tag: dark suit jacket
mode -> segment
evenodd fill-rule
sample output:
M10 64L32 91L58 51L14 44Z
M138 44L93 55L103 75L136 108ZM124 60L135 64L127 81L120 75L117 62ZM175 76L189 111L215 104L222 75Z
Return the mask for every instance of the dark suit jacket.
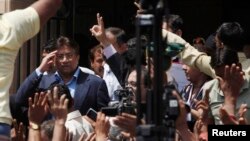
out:
M128 66L124 57L125 56L123 56L118 53L116 53L111 56L111 57L106 60L107 63L110 67L112 71L115 75L120 83L122 87L125 87L126 80L128 76L129 72L129 66Z
M76 110L80 110L81 114L85 115L88 109L91 108L96 109L94 110L99 111L101 107L104 107L108 106L108 102L110 101L106 84L104 80L94 75L88 74L81 71L80 72L77 81L75 93L74 98L74 109ZM34 92L38 89L45 89L45 90L53 83L57 81L57 80L54 74L49 75L37 76L36 72L35 71L30 75L26 78L26 79L21 85L17 92L16 101L17 104L21 106L27 106L28 104L28 97L34 96Z

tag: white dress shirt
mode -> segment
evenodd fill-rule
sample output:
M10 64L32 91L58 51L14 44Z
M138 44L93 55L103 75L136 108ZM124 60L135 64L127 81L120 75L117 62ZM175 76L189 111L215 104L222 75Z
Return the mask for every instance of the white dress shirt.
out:
M81 134L85 134L84 137L84 139L86 139L90 133L94 131L92 126L91 125L87 120L82 117L81 113L77 110L69 113L68 112L67 119L65 124L66 128L70 131L68 132L73 134L73 138L72 141L78 141L79 137L80 139Z
M114 96L114 92L119 89L123 89L122 88L119 82L114 74L107 63L105 63L104 66L104 71L103 78L106 83L108 90L110 99L112 100L116 100L113 98L115 98Z

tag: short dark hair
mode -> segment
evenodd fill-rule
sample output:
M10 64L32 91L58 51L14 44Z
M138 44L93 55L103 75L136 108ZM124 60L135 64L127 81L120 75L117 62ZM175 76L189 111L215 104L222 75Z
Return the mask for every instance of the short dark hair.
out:
M49 53L55 50L56 50L56 39L53 38L49 40L42 46L42 48L45 52Z
M136 48L137 38L135 37L131 38L127 41L127 44L128 48ZM140 38L141 47L142 49L146 49L146 47L148 44L148 40L146 36L142 35Z
M218 48L217 47L216 52L214 55L213 54L211 58L210 65L214 68L219 67L223 65L227 65L231 66L234 62L236 65L239 61L238 55L237 52L231 49L227 48L223 47L225 48Z
M127 65L133 68L134 67L136 66L136 54L137 56L136 48L129 48L127 51L122 54L122 56L124 59ZM145 50L146 49L142 49L141 52L141 64L143 65L147 65L146 61Z
M216 33L213 33L209 35L206 40L205 43L204 48L205 46L207 55L212 56L212 53L213 55L216 51L217 46L216 48L215 37Z
M204 45L205 43L205 39L201 37L197 37L193 39L193 44L200 44Z
M216 33L219 40L227 47L232 49L236 51L241 51L243 47L244 39L244 31L240 24L236 22L227 22L229 23L224 23L217 29Z
M95 58L95 52L97 52L97 51L102 49L102 45L99 44L90 49L89 54L89 58L90 62L93 62Z
M58 89L58 97L61 97L64 93L66 96L66 97L69 101L68 105L68 109L70 109L73 105L73 99L67 86L63 84L57 83L53 83L49 86L48 90L49 90L53 91L54 87L57 87Z
M55 120L46 120L48 121L44 121L41 125L41 131L42 129L51 141L53 137L54 126L55 124Z
M120 28L116 27L110 27L104 30L107 32L111 32L116 38L117 43L120 45L127 42L128 39L126 34L124 30Z
M172 29L173 33L177 32L180 28L181 31L183 28L183 20L179 15L171 14L167 17L166 16L166 21L169 27Z
M137 53L136 50L136 46L137 38L135 37L130 39L129 39L127 43L128 47L128 50L121 55L125 58L126 64L128 64L130 66L135 66L136 64L136 57ZM147 64L146 61L146 55L145 57L146 51L146 47L148 44L148 42L146 36L142 36L140 37L141 47L141 63L142 65L146 65Z
M57 39L56 43L56 47L57 49L63 47L65 45L73 49L74 49L75 53L75 54L79 55L80 51L79 53L79 47L78 43L74 40L68 37L62 36L61 36Z

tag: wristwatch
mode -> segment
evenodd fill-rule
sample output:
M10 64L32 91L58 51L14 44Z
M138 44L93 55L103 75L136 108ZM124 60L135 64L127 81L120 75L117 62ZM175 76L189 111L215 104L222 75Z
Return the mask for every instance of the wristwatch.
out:
M34 130L40 130L40 125L37 124L32 122L29 122L29 128L33 129Z

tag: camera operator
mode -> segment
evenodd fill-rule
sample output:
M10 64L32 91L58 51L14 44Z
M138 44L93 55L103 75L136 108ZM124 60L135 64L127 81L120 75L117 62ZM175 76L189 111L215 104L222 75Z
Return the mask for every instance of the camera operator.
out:
M175 90L173 93L173 94L177 99L178 101L180 112L175 122L176 128L177 129L176 132L177 134L181 135L181 140L186 141L192 141L196 140L195 138L195 134L192 133L189 129L186 119L187 115L187 111L186 108L185 103L180 96Z
M121 113L121 115L118 115L112 118L111 119L111 123L113 123L121 129L121 133L123 137L129 139L127 138L133 139L135 136L137 123L136 115L129 113ZM141 79L141 99L142 111L146 111L146 88L145 83L143 83L147 74L147 70L144 68L143 70L142 68ZM135 95L137 90L136 85L136 79L137 74L136 70L133 70L129 75L127 80L127 84L126 86L131 88L133 94L133 98L132 101L134 102L136 101L136 97ZM145 123L144 121L145 115L141 120L141 124Z
M117 117L111 118L114 124L121 128L122 130L121 134L122 134L124 138L127 138L134 139L136 131L135 133L135 130L137 125L136 122L136 115L134 115L127 113L123 113L120 115L115 116ZM195 136L188 128L186 120L186 116L187 112L186 110L185 103L177 93L178 92L173 92L173 95L177 98L179 105L180 109L180 113L177 118L175 122L177 130L186 137L185 141L190 141L194 139L196 137ZM145 78L147 75L147 71L146 69L142 69L141 78L141 97L142 111L146 110L143 108L146 107L146 91L147 91L144 81L145 83ZM132 90L135 95L137 89L136 86L136 77L137 73L136 70L133 70L129 75L127 82L127 86L131 87ZM145 118L144 116L141 120L141 124L145 124ZM136 100L134 94L134 101Z

